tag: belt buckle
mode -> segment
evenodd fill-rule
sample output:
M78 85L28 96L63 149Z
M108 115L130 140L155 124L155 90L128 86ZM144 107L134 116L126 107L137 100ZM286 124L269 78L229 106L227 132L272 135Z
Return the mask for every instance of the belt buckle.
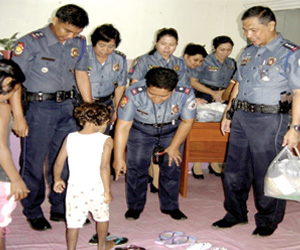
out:
M248 112L248 103L245 101L243 101L242 104L242 109L244 112Z
M255 109L255 104L249 104L249 112L253 113L253 112L257 111Z
M43 100L43 93L42 92L38 92L37 95L37 101L42 102Z
M55 94L55 101L59 103L65 101L66 97L65 91L57 91Z
M154 124L153 125L154 128L158 128L160 126L156 123Z

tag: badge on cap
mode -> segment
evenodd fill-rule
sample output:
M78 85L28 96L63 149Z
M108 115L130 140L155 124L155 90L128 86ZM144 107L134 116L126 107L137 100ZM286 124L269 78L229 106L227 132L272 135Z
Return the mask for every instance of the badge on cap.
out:
M276 60L276 58L272 57L270 57L267 63L268 66L273 66L275 64Z
M40 70L44 73L47 73L49 71L47 67L44 67Z
M178 114L179 112L179 107L176 103L176 105L172 105L171 108L171 114Z
M113 71L119 71L119 64L117 63L116 62L113 66Z
M177 63L174 67L175 72L176 71L180 71L180 67Z
M25 47L23 42L19 42L16 46L14 52L14 56L18 56L22 55L23 51L24 53Z
M74 47L71 49L71 55L72 57L76 57L76 59L79 55L79 51L78 48Z
M125 96L121 99L119 106L120 108L124 108L128 102L128 98L129 97Z

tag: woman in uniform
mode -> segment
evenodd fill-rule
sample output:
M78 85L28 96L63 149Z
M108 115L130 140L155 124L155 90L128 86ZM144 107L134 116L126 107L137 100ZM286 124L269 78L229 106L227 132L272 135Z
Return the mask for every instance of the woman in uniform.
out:
M213 52L207 56L204 60L202 65L192 70L191 77L191 86L197 91L196 96L198 98L202 98L210 102L216 101L217 102L225 102L222 98L223 93L229 84L232 77L236 69L236 61L232 58L229 57L232 51L234 44L230 37L226 36L218 36L213 39ZM209 166L209 171L217 176L221 176L222 169L218 163L211 163ZM198 169L197 165L192 169L194 178L203 178L203 176Z

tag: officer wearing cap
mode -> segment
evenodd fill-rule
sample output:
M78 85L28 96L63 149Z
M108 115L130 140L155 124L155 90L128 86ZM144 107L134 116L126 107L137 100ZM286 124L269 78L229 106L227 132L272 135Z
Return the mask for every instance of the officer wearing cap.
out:
M191 88L184 86L177 86L178 76L174 70L163 68L153 68L146 75L146 79L139 82L129 87L125 92L118 109L118 118L116 127L114 148L115 152L114 166L116 173L116 179L118 179L122 172L126 173L127 187L127 202L128 210L125 215L126 219L133 220L138 219L145 206L146 200L148 176L148 170L150 163L152 154L158 152L161 158L156 159L160 167L159 191L160 207L162 213L169 214L173 219L182 220L187 218L179 209L178 201L180 177L180 166L183 147L183 143L192 127L196 113L196 104L194 94ZM124 155L126 145L127 143L127 162L125 164Z
M88 68L88 55L86 51L85 37L78 35L89 22L87 13L81 8L75 5L69 4L59 8L50 25L26 35L18 40L15 46L12 59L19 64L27 78L24 84L26 88L25 101L29 103L26 118L29 129L29 135L22 140L21 165L21 174L30 192L27 198L22 201L24 208L23 212L34 230L49 230L51 226L44 216L41 205L45 198L44 163L47 155L47 176L51 188L49 199L51 204L50 219L56 221L65 221L65 194L58 194L52 191L53 179L53 173L52 169L54 161L64 138L69 133L78 129L73 116L74 91L76 83L84 101L91 102L91 93L90 84L87 72ZM67 165L62 172L65 181L68 177Z
M256 227L252 235L265 236L272 235L279 223L283 220L286 201L264 196L264 179L268 166L284 145L290 148L296 147L300 139L300 108L300 50L298 46L283 38L281 34L276 31L276 19L274 14L268 7L254 6L246 11L242 17L244 34L252 43L243 52L238 62L238 69L233 78L237 81L232 93L230 103L233 104L230 110L228 104L226 115L222 121L221 127L222 133L230 132L229 144L224 175L225 201L224 205L227 212L224 218L214 223L213 226L219 228L227 228L248 222L246 203L251 186L253 185L254 194L257 211L255 217ZM293 99L291 117L289 110L283 107L287 107L284 93L293 92ZM232 119L232 110L235 111ZM289 122L291 125L288 129Z
M191 86L198 91L196 94L197 97L203 98L210 102L214 101L223 102L221 98L223 91L227 88L234 73L236 69L236 63L234 59L229 57L232 51L234 44L231 38L227 36L218 36L213 39L213 43L214 51L205 58L202 64L198 67L192 70L191 77Z
M185 69L185 65L184 60L173 55L178 43L178 34L176 30L172 28L161 28L157 33L155 46L150 52L139 57L134 60L131 68L130 68L128 76L129 76L131 84L144 79L146 74L150 69L158 67L162 67L171 69L175 70L179 77L179 81L184 80Z
M91 84L93 101L96 102L105 104L113 107L117 107L124 92L127 81L127 67L126 56L122 53L115 50L121 42L119 31L110 24L103 24L95 29L95 30L91 36L92 45L87 46L90 61L89 74ZM116 112L114 112L112 122L114 122L116 118Z

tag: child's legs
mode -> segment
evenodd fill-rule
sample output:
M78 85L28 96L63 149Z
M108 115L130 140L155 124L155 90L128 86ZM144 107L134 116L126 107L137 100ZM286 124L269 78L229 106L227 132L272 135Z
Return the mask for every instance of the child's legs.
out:
M0 250L5 250L5 242L6 232L6 228L2 227L0 227Z
M79 229L77 228L67 228L66 232L67 242L67 249L70 250L74 250L76 249L77 241L78 241Z
M96 222L96 230L98 237L98 250L106 250L106 239L108 230L109 222L107 221L105 222Z

